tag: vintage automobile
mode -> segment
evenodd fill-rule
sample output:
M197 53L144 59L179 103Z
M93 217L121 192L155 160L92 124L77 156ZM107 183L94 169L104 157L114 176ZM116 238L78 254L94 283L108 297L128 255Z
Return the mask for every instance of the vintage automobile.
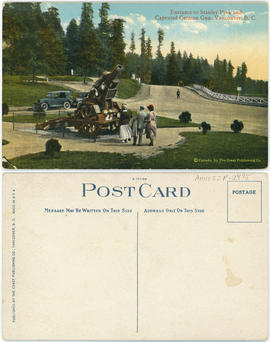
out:
M46 111L50 108L58 108L63 107L67 109L71 108L72 98L72 92L70 91L63 90L59 91L54 91L47 93L46 97L42 99L39 99L34 105L34 110L40 110Z
M72 103L72 107L76 107L78 108L82 102L84 98L88 95L88 92L79 92L77 96Z

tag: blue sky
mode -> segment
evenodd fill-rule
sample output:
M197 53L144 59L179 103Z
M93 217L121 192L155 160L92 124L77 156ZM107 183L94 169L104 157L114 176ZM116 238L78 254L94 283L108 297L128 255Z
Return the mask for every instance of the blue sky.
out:
M111 2L109 14L112 19L118 17L125 19L125 38L128 45L131 32L135 33L137 49L139 53L139 37L142 26L146 31L146 35L151 37L154 52L157 44L157 31L160 26L165 32L163 51L165 55L169 50L170 42L174 40L177 50L191 52L195 56L199 55L208 58L211 64L218 53L221 58L231 59L234 66L240 65L244 61L248 64L248 76L257 79L267 79L268 41L268 7L267 2L256 2L207 2L192 3L186 2L178 3L174 2L160 3L121 3ZM82 2L51 2L42 2L42 9L44 10L52 5L58 8L63 27L66 28L69 22L73 18L79 22L82 6ZM94 17L94 22L97 26L99 21L98 12L101 4L93 1ZM161 16L167 17L163 20L159 20ZM183 15L179 12L188 12ZM167 19L171 17L176 19ZM234 16L235 20L231 20Z

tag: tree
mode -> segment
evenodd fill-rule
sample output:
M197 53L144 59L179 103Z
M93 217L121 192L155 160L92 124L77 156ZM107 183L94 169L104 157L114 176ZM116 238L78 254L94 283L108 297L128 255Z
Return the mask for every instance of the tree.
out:
M218 54L214 62L214 83L215 89L216 91L220 91L222 88L221 79L222 81L222 64L220 60Z
M70 73L70 69L76 70L78 65L77 58L77 54L79 50L79 29L77 23L75 19L72 19L69 24L67 28L66 34L65 45L65 51L67 58L67 68Z
M47 12L44 13L44 17L46 21L47 24L52 26L57 37L58 38L63 42L65 35L64 31L61 25L61 22L59 16L58 9L54 7L49 7L51 8L48 8Z
M97 57L99 53L99 49L98 42L93 22L93 12L91 3L83 3L80 23L79 28L79 35L80 49L78 53L78 61L84 76L84 81L85 83L86 76L91 73L96 71L97 67L97 61L98 61Z
M170 85L178 85L179 78L178 71L176 55L175 49L174 42L171 42L171 46L170 53L168 57L167 74L167 84Z
M187 111L183 112L178 116L180 117L178 117L181 123L188 123L192 121L191 116L191 114Z
M162 58L161 47L163 44L162 45L164 38L164 31L162 29L158 29L158 43L157 54L157 58Z
M200 124L199 129L203 129L202 130L203 135L205 135L209 129L210 131L211 129L211 125L204 121Z
M125 62L125 54L124 50L126 45L124 41L124 24L123 26L124 21L121 19L114 19L112 23L112 37L111 37L109 46L110 48L110 67L114 67L117 64L124 64Z
M109 44L112 33L112 23L109 19L108 14L110 7L109 3L105 2L101 4L101 7L99 11L100 21L99 26L98 24L97 34L99 41L100 48L99 59L99 67L103 70L108 68L110 63L109 64L110 56L110 49Z
M158 45L156 54L156 58L153 63L151 78L151 83L160 85L166 83L166 64L161 52L161 48L164 38L164 31L160 28L157 33L158 33Z
M247 77L247 70L248 72L247 66L245 62L243 62L241 66L240 77L240 84L243 89L245 86L246 81Z
M233 72L234 68L231 62L231 60L229 60L228 65L228 67L226 77L226 91L229 93L233 92L234 88L233 76Z
M140 77L142 81L144 81L146 80L147 66L147 53L146 44L145 33L145 29L143 28L142 27L140 39L141 43L141 47L140 62Z
M234 120L232 124L231 125L231 129L235 132L233 133L237 133L241 132L241 131L244 127L244 126L242 121Z
M132 54L136 53L135 52L136 47L135 44L135 36L133 31L131 34L130 42L131 41L129 49Z
M139 57L135 52L136 48L135 43L135 35L133 31L131 34L130 40L130 44L129 49L131 51L126 54L125 67L125 73L129 78L132 74L136 74L135 75L140 73L139 66Z

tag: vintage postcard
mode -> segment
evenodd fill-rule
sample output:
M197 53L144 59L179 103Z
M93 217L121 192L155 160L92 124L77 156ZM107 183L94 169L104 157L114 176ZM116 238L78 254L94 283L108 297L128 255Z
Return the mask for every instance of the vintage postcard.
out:
M259 1L224 2L220 1L202 2L54 2L14 2L5 2L2 10L3 28L3 101L2 105L3 167L22 169L257 169L266 168L268 164L268 3Z
M268 216L268 186L267 175L262 173L171 173L170 177L162 173L67 173L5 173L4 177L3 268L3 337L8 340L260 340L267 339L268 325L268 240L267 236Z

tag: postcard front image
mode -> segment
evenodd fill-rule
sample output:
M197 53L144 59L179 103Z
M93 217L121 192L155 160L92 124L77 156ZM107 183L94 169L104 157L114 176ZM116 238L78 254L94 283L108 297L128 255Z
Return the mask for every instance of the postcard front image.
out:
M266 2L178 2L170 3L146 2L118 3L46 2L39 3L29 2L22 3L14 2L5 3L2 10L3 26L3 118L2 122L3 150L3 167L23 169L256 169L267 167L268 127L268 6Z

